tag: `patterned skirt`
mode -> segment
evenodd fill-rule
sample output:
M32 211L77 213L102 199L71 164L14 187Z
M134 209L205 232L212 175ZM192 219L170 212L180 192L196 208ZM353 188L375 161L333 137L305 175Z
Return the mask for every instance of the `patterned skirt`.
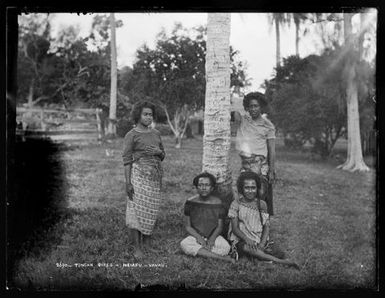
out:
M257 173L261 179L262 188L259 194L261 199L267 203L268 211L269 215L274 215L273 206L273 192L272 185L269 181L268 176L269 166L266 157L261 155L253 155L250 157L246 157L240 154L241 160L241 164L242 164L240 172L251 171Z
M246 157L240 154L242 166L241 171L241 172L246 171L251 171L256 173L261 176L267 177L268 172L269 170L269 166L266 157L261 155L253 155L250 157Z
M133 186L134 192L132 200L127 199L126 218L126 224L129 228L138 230L145 235L151 235L154 228L162 200L161 197L161 185L163 173L161 166L160 161L148 160L141 160L132 164L131 182Z

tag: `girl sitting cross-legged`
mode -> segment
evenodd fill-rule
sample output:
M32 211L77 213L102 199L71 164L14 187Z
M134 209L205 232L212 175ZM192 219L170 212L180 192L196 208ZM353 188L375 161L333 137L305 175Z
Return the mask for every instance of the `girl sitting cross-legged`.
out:
M274 242L269 239L269 215L267 212L267 204L258 197L258 191L261 186L260 178L255 172L248 171L241 173L237 181L237 186L239 197L233 201L228 212L228 216L231 220L231 227L229 233L232 244L233 250L232 254L237 258L244 255L255 257L264 261L272 261L277 263L289 265L299 269L297 264L285 258L285 254L276 246Z
M180 244L182 251L187 255L208 257L226 261L235 262L228 254L230 250L230 244L220 235L223 228L223 220L226 216L226 211L220 199L212 194L216 183L215 177L208 173L202 173L194 178L193 183L197 189L198 195L187 200L184 207L184 212L186 219L186 232L190 235L183 239Z

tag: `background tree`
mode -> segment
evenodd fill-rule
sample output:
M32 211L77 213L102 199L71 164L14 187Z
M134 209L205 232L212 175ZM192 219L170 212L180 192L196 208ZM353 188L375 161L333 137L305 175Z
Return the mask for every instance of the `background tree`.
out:
M133 65L134 87L130 93L132 100L136 101L145 99L149 99L157 103L161 108L176 139L176 147L180 149L182 138L186 130L190 115L202 106L204 90L204 42L202 28L193 31L198 34L195 40L188 36L187 31L178 23L169 37L164 31L159 33L156 48L152 50L145 46L137 51L137 62Z
M348 139L347 158L346 162L338 167L344 170L355 171L368 171L369 169L363 159L360 132L360 127L358 105L358 73L357 66L360 60L359 51L355 46L352 31L352 13L344 13L344 27L345 43L344 45L346 54L345 57L345 67L344 72L346 79L346 94L348 122L347 125Z
M100 42L100 35L106 36L104 31L109 29L105 26L96 26L87 38L78 37L79 29L72 26L61 29L55 38L50 37L50 18L43 14L19 15L20 28L18 68L19 94L18 99L19 103L28 102L35 104L45 104L58 103L63 104L67 107L95 107L109 102L110 55L109 44ZM104 19L97 15L98 22Z
M270 26L275 26L276 42L276 67L280 66L281 59L280 42L280 26L290 24L290 14L288 13L269 13L268 16Z
M18 89L19 102L23 102L27 101L29 108L42 100L47 99L48 87L52 72L50 65L52 62L52 53L50 53L51 35L50 37L51 17L45 14L31 14L29 15L19 16L19 33L18 56L18 81L19 91Z
M116 135L116 113L117 91L117 58L116 41L116 37L115 18L114 13L111 13L110 16L111 38L110 37L111 53L111 77L110 104L109 117L108 134L114 138Z
M345 116L342 109L339 109L337 98L343 96L343 82L341 78L342 70L337 67L333 69L327 68L330 64L338 55L338 51L326 51L322 56L312 55L302 59L297 56L291 56L283 60L283 65L277 69L277 75L271 80L266 82L266 93L267 97L271 103L272 110L271 117L278 129L282 132L285 137L285 146L296 148L302 148L306 143L310 143L313 151L325 158L330 154L335 143L342 134L344 125Z
M50 101L60 101L64 103L66 107L85 107L94 108L103 103L109 103L109 88L108 84L110 79L109 51L91 51L88 49L89 37L83 38L73 34L73 30L70 26L60 31L57 40L59 41L55 46L56 50L55 55L58 59L58 63L55 67L59 75L54 82L60 91L55 97L53 93ZM70 42L60 42L64 40L70 40Z
M319 154L325 158L329 156L338 138L346 132L346 81L345 77L346 57L346 50L343 46L332 49L326 49L322 55L311 55L302 59L296 56L291 56L284 60L283 65L277 69L276 76L271 80L265 82L266 94L271 103L272 110L271 117L279 130L284 136L285 145L296 148L301 148L308 142L312 147L312 151ZM366 132L371 131L373 125L374 105L372 99L375 93L374 82L374 67L368 61L361 61L356 67L359 78L357 82L357 92L363 100L359 107L362 121L361 130Z
M205 83L205 62L206 44L205 40L206 28L200 27L189 29L183 28L181 24L177 24L169 36L163 31L158 34L156 46L154 50L150 49L145 45L137 51L137 60L133 67L132 76L132 83L129 87L128 94L132 102L145 99L151 100L155 102L160 106L171 129L176 139L176 147L180 148L182 139L186 131L191 114L204 106ZM243 63L237 60L237 52L231 49L232 51L231 55L233 63L231 66L232 80L232 84L243 86L248 83L244 71L244 67Z
M206 96L205 101L204 124L203 151L202 170L211 173L217 178L218 186L218 192L223 202L228 206L231 202L232 196L231 181L231 172L229 168L229 153L231 142L230 119L230 81L231 81L229 68L230 64L229 45L231 15L228 13L208 13L207 38L206 67Z
M294 22L295 26L295 47L296 55L299 56L299 50L300 32L300 28L301 22L307 19L308 17L306 13L292 13L292 18Z

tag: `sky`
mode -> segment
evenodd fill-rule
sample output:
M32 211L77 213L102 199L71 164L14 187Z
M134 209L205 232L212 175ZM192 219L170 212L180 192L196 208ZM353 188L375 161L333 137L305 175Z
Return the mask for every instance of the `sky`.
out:
M245 89L244 92L257 91L262 91L261 86L265 79L270 79L274 73L276 49L275 32L274 27L269 26L268 18L266 13L231 13L231 27L230 44L239 52L238 59L247 63L246 73L250 79L251 86ZM184 27L189 28L207 24L207 13L115 13L115 19L123 20L123 26L116 30L118 67L132 66L135 61L135 51L145 43L151 48L155 46L156 36L163 28L169 33L176 22L180 22ZM52 33L53 37L61 28L71 25L79 26L81 36L87 36L91 29L93 14L80 15L68 13L55 13L52 19ZM298 51L301 57L318 52L322 47L320 40L313 30L301 38ZM291 23L291 27L281 28L281 56L285 57L295 54L295 26Z

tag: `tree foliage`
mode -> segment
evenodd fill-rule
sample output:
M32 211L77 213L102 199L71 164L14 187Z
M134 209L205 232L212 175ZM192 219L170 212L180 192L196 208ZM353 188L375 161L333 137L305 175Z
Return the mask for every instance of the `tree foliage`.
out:
M326 50L321 56L311 55L302 59L295 56L291 56L284 60L283 65L277 69L276 77L269 81L265 81L266 94L271 102L272 112L272 117L276 124L287 140L287 144L301 148L307 141L311 144L313 151L325 158L329 155L336 141L346 130L346 98L344 76L344 60L347 56L344 49L339 48L334 50ZM374 79L372 67L366 62L362 61L360 65L360 82L359 91L365 100L361 103L361 107L366 107L366 111L370 114L370 100L374 93L373 83Z
M28 15L19 17L19 32L18 55L18 91L19 97L24 101L28 101L30 105L37 99L38 100L44 99L45 93L49 92L49 87L52 80L52 74L53 70L51 66L54 59L53 54L49 52L51 41L50 30L51 26L49 17L44 15Z
M205 76L206 28L202 27L197 27L190 30L185 28L180 24L176 24L170 35L163 30L158 34L155 49L151 49L145 45L137 50L137 59L130 74L131 82L124 85L125 91L130 98L134 102L145 99L151 100L159 104L162 108L168 120L170 126L177 138L182 137L187 127L189 116L193 112L203 108L205 95ZM248 84L245 72L245 67L242 61L237 60L238 52L231 49L231 83L233 85L244 86Z
M51 17L45 14L20 15L20 33L18 69L18 104L29 102L34 105L60 104L68 108L79 107L98 107L104 109L104 114L108 115L110 95L110 22L108 15L95 14L89 36L79 37L79 27L71 26L61 28L55 38L51 38ZM163 31L158 34L155 49L151 49L145 45L137 50L137 60L133 67L125 67L118 71L118 85L117 114L118 122L123 119L127 122L132 104L140 100L149 99L159 104L160 120L167 121L177 138L181 138L186 131L189 115L203 107L205 95L205 74L206 28L202 27L187 29L177 23L170 35ZM239 52L230 48L231 64L230 68L231 78L231 85L243 87L249 84L245 71L246 65L238 59ZM117 20L115 25L121 28L122 22Z
M69 107L97 107L108 106L109 101L110 79L109 20L106 15L95 15L90 35L84 38L79 36L79 27L69 26L61 29L54 39L50 34L50 19L43 14L20 15L18 75L18 99L20 103L26 102L33 91L32 95L34 103L45 104L57 103ZM118 100L123 101L128 99L124 96L118 96ZM118 19L117 26L123 25Z

